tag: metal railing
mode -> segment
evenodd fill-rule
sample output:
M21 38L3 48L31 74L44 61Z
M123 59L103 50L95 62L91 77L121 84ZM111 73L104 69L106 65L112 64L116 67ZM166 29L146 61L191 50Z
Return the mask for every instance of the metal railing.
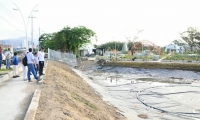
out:
M75 55L72 53L66 53L53 50L49 49L48 50L48 59L53 60L60 61L65 63L73 67L77 66L77 62L76 55Z

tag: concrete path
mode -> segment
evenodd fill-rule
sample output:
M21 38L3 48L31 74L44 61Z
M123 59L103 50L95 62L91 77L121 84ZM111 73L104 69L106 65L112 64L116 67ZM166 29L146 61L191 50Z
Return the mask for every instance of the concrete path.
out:
M35 90L35 88L36 90L39 86L33 78L33 75L32 78L33 82L30 83L26 81L23 81L22 74L21 72L20 77L16 78L13 78L7 81L0 83L0 120L20 120L24 119L24 117L31 101L31 99Z

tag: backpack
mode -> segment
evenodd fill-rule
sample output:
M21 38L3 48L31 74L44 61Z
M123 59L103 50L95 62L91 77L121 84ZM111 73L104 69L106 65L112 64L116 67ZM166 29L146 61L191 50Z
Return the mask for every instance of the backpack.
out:
M13 65L18 65L18 60L15 56L14 62L13 60ZM13 57L14 57L14 56L13 55Z
M25 56L22 61L23 65L26 66L27 66L27 56Z
M6 57L6 59L11 59L11 53L9 51Z

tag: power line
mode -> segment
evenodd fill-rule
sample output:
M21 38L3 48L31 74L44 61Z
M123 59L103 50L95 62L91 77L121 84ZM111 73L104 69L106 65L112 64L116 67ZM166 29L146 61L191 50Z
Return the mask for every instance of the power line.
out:
M19 30L21 29L19 29L15 26L8 22L7 20L0 16L0 18L7 22L8 24L17 29Z
M0 8L5 14L11 18L11 20L18 20L17 21L18 23L23 24L9 11L0 1L0 5L4 7L0 7ZM3 8L4 8L4 9L3 10ZM16 21L15 21L15 22L16 22Z
M10 16L15 19L20 23L22 23L8 10L0 1L0 3L4 8L7 12L7 14L8 12Z

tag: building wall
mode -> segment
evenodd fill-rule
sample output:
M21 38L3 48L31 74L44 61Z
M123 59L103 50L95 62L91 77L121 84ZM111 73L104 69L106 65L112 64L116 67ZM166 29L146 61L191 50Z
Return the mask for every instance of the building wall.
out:
M89 53L88 52L87 50L79 50L79 52L78 52L81 57L87 56L85 55Z

